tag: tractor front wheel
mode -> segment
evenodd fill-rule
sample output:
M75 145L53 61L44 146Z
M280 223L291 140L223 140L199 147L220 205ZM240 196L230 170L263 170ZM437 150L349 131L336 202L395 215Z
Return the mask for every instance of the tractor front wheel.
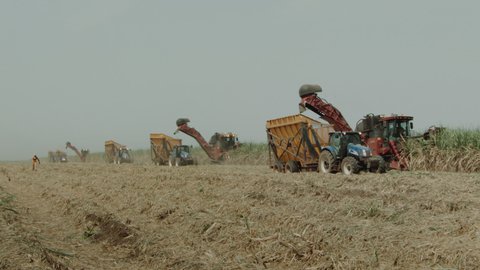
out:
M318 171L324 173L331 173L333 168L334 159L332 154L330 152L326 151L325 151L320 154L318 167Z
M341 164L342 173L346 175L349 175L358 173L359 171L358 161L353 157L349 156L349 157L344 158Z

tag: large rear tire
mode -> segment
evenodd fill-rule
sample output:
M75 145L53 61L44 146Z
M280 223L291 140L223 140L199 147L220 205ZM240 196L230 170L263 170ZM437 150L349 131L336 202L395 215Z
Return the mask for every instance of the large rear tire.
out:
M333 156L330 152L326 151L323 151L320 155L319 159L318 170L319 172L326 173L331 173L333 170L333 166L334 160Z
M295 173L300 172L300 168L298 162L296 161L291 160L287 162L285 166L285 172Z
M358 161L353 157L349 156L344 158L341 164L341 168L342 172L344 175L348 175L355 174L359 172L359 168Z

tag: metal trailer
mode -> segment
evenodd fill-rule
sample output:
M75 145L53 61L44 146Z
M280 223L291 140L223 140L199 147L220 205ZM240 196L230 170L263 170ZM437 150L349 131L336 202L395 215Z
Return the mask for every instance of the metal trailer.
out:
M68 155L64 152L59 150L55 151L49 151L48 153L49 161L52 162L58 162L65 163L68 161L67 156Z
M279 172L317 171L319 158L322 148L327 146L329 142L329 133L334 131L333 126L319 122L304 115L298 114L266 121L266 129L269 148L269 160L271 168Z
M178 146L182 145L182 140L171 137L162 133L151 133L150 136L151 154L151 158L155 165L167 165L169 161L169 158L174 146Z
M133 163L133 158L131 154L130 149L127 148L127 146L120 144L112 140L107 140L109 141L105 141L105 151L104 158L107 163L113 163L117 164L126 163Z

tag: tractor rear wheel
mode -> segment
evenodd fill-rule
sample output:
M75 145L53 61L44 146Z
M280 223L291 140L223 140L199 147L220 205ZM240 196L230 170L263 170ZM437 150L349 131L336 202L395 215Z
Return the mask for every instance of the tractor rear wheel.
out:
M291 160L287 162L285 166L285 171L288 172L293 173L300 172L300 170L299 165L297 161L295 161Z
M331 153L327 151L323 151L320 155L319 159L318 170L319 172L326 173L331 173L333 168L334 159L332 154Z
M358 161L353 157L349 156L344 158L341 164L341 169L343 174L348 175L355 174L359 172L359 170Z

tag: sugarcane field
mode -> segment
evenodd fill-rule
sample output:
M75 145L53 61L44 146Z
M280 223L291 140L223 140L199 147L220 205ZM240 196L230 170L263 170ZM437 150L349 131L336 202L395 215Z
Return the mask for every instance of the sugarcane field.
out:
M122 0L48 1L0 1L0 97L0 270L148 270L245 270L256 269L351 270L389 269L480 270L480 128L478 102L480 98L480 37L478 33L480 2L426 1L379 2L349 1L140 1Z

